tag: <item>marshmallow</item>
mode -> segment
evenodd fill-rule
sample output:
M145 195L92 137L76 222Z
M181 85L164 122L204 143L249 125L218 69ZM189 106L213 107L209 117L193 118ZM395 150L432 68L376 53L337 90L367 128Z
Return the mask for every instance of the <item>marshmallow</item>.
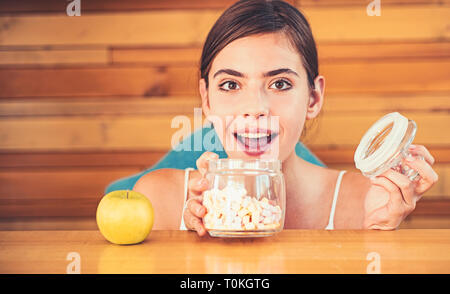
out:
M280 206L271 204L272 201L265 197L259 200L248 195L246 189L241 185L232 182L223 189L214 189L203 192L203 204L207 209L207 213L203 219L205 226L208 230L260 230L273 229L280 226L281 216L281 210Z

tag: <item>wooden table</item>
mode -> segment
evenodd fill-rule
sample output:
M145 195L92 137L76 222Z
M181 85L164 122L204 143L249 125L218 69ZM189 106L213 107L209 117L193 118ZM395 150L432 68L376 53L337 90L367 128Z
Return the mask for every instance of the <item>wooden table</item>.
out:
M184 231L153 231L142 244L123 246L111 244L103 238L99 231L0 231L0 273L66 273L80 268L80 273L270 273L450 273L450 230L429 229L417 230L406 230L392 231L347 231L285 230L275 236L264 238L240 239L199 238L195 233Z

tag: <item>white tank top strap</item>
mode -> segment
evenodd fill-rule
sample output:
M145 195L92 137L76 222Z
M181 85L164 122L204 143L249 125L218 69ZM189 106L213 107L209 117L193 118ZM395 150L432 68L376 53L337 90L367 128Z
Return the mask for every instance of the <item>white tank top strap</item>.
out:
M183 217L186 204L188 190L189 172L196 169L189 167L185 169L184 188L184 193L183 197L184 197L182 214L181 219L180 230L187 230L187 229L184 222L184 217Z
M342 179L342 178L346 171L345 170L341 170L339 174L337 180L334 193L332 205L330 213L329 220L328 224L325 229L328 230L334 230L334 218L336 205L339 192Z

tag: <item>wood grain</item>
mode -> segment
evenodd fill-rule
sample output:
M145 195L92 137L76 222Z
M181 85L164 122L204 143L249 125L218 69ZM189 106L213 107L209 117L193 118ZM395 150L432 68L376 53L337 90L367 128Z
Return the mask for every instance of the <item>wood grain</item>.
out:
M379 253L381 273L449 273L450 253L447 249L450 245L450 230L423 230L365 231L285 230L273 237L252 239L237 239L227 240L208 237L199 239L195 233L186 231L153 231L142 244L130 246L116 246L111 244L102 237L99 231L0 231L0 259L2 263L1 273L65 273L69 263L66 259L69 252L77 252L81 259L81 274L98 273L167 273L192 274L207 273L211 274L224 273L276 273L280 274L299 273L366 273L371 260L366 259L371 252Z
M154 0L150 1L142 0L130 0L126 1L116 0L96 0L83 3L82 8L83 12L127 11L135 11L161 9L208 9L217 8L224 9L232 5L237 0L217 0L213 1L201 0L193 0L189 1L181 0ZM15 0L5 0L0 3L0 13L21 13L58 12L64 12L67 4L57 0L42 0L38 2L31 0L13 1ZM301 8L305 7L324 6L366 6L367 2L362 4L360 0L284 0L284 1ZM383 7L389 5L409 5L414 4L429 5L450 3L446 0L383 0Z
M136 115L113 117L109 116L101 117L59 117L13 118L3 119L0 128L0 151L4 152L31 151L68 151L119 150L123 149L134 150L168 150L171 146L173 135L187 135L194 130L194 122L193 113L184 116L168 115L154 115L149 117ZM346 114L330 114L320 117L317 122L308 132L304 142L312 148L333 148L340 147L351 148L356 146L368 128L384 114L354 114L350 120ZM449 131L441 126L450 125L450 117L444 113L415 113L403 112L405 116L416 121L418 128L415 143L432 147L450 146L450 138ZM183 126L171 127L172 120L178 117L185 121ZM204 117L200 123L205 123Z
M199 96L198 88L199 74L198 68L194 66L173 65L168 67L148 66L125 66L58 68L22 69L0 69L0 98L29 97L98 96ZM447 80L450 73L450 57L441 59L425 59L367 62L361 61L324 63L320 68L320 74L326 78L326 94L347 94L351 93L366 94L374 93L379 94L393 93L404 94L430 92L450 92L450 86Z
M163 97L159 96L149 97L142 97L67 97L37 98L26 98L8 99L0 100L0 117L33 117L56 116L91 116L114 115L157 115L170 114L172 115L193 113L194 108L201 107L201 98L193 96L179 96Z
M0 69L0 87L2 90L0 97L28 97L32 96L36 97L87 96L153 96L164 95L167 91L165 90L166 86L167 76L165 70L160 68L133 68L111 67L89 68L80 67L82 68L69 68L57 69L53 68L37 69Z
M113 13L87 14L82 17L73 18L65 16L65 10L58 14L0 16L0 46L33 46L56 45L141 45L150 44L158 46L178 46L200 44L204 41L209 30L220 15L223 10L170 10L162 11L144 11L128 13ZM383 8L383 17L368 17L364 7L315 7L305 8L304 12L311 24L314 36L319 41L356 41L419 40L448 40L450 33L446 23L450 13L450 6L437 5L389 6ZM161 28L160 23L166 23Z
M56 50L20 50L0 51L0 66L28 66L32 65L43 66L66 65L71 65L75 64L80 65L103 65L109 63L109 53L107 49L82 49L74 50L76 49Z
M161 159L169 150L165 151L139 151L137 152L122 150L114 152L112 151L82 152L36 152L14 153L0 153L0 168L16 168L34 168L38 169L53 168L93 167L123 167L146 168L152 165Z
M351 43L321 42L317 44L319 63L329 62L357 60L375 60L402 59L429 58L436 59L450 56L450 42L441 41L431 42L417 42L412 41L408 42L391 41L389 42L371 42ZM132 47L113 47L111 50L111 58L113 63L127 63L162 65L199 65L202 47L155 48L147 47L136 48Z

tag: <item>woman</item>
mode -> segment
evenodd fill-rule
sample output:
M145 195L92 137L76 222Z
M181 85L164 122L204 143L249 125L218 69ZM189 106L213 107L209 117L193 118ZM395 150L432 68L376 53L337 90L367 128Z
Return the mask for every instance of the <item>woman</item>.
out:
M371 180L359 174L325 168L307 162L295 155L294 147L304 131L305 121L314 119L320 112L324 100L325 78L319 74L316 45L308 22L296 8L282 1L249 0L236 2L223 13L208 34L201 57L199 89L204 113L211 120L229 158L250 158L275 157L281 160L286 184L286 204L285 229L378 229L389 230L397 228L403 219L414 210L417 201L437 180L437 175L432 168L433 158L424 146L413 146L410 151L414 155L422 155L424 160L413 157L404 163L419 172L421 178L413 182L393 169ZM197 162L198 169L192 172L172 169L162 169L147 174L136 183L134 190L147 195L153 204L155 211L155 229L178 229L181 223L203 236L206 232L201 219L207 211L201 203L201 193L208 186L204 175L207 159L218 157L212 152L205 152ZM260 145L248 144L255 135L270 138ZM186 193L189 201L185 201Z

